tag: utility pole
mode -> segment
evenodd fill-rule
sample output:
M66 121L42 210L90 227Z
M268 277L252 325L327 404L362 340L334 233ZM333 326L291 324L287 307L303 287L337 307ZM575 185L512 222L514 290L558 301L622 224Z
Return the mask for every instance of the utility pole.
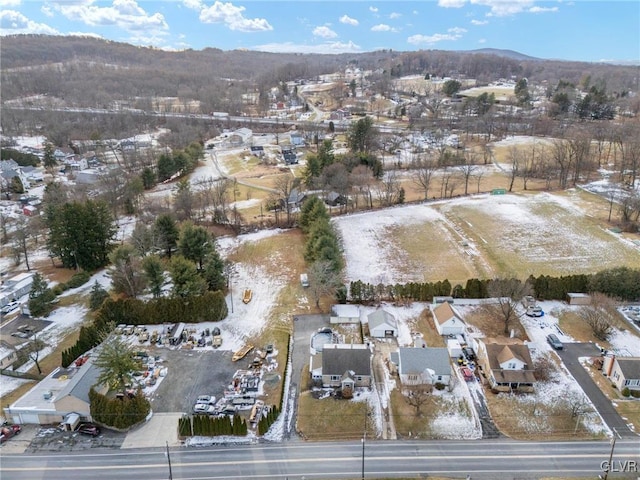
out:
M168 444L168 442L166 442L166 454L168 462L169 472L169 480L171 480L173 479L172 474L172 468L171 464L170 455Z
M617 432L614 427L613 430L612 428L614 434L611 443L611 447L609 459L605 472L605 474L603 478L603 480L607 480L609 472L610 472L611 468L612 461L616 440Z

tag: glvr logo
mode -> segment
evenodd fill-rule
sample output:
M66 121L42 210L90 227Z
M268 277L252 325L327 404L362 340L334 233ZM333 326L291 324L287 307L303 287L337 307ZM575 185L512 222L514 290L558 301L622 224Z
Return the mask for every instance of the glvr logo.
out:
M610 463L607 461L602 461L600 465L602 470L608 472L631 473L638 473L638 462L634 460L627 460L623 461L615 461Z

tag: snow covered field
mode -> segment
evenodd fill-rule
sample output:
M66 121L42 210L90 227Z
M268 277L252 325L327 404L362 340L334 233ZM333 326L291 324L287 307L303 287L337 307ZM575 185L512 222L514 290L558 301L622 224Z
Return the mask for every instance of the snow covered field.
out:
M359 280L371 283L404 283L410 281L436 281L446 279L446 270L437 269L438 277L424 272L434 272L434 266L445 259L449 269L458 267L460 263L471 266L482 276L560 274L597 271L604 268L621 265L640 267L640 249L632 243L614 235L598 226L573 199L547 193L534 195L519 195L513 194L501 196L483 195L417 205L398 207L335 218L334 222L342 237L347 262L346 277L348 281ZM425 259L425 252L420 250L420 241L429 249L430 257ZM399 241L396 231L409 236L410 240ZM434 245L434 237L440 244Z

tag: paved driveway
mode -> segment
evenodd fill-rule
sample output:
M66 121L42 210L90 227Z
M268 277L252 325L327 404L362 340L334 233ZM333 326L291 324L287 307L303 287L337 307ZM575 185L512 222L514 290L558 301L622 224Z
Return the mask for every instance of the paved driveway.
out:
M637 434L630 430L623 418L616 411L611 402L594 382L588 372L580 363L579 358L589 356L596 356L600 355L600 351L594 344L588 343L564 343L564 350L557 351L564 364L571 374L579 384L605 422L612 430L614 429L621 437L632 438L637 437Z
M297 418L297 408L301 382L307 379L301 380L301 373L305 365L308 365L310 354L310 340L311 334L317 332L319 328L330 327L329 315L296 315L294 319L293 344L291 358L292 356L292 366L290 392L293 399L293 418ZM294 434L294 432L288 432L288 434Z

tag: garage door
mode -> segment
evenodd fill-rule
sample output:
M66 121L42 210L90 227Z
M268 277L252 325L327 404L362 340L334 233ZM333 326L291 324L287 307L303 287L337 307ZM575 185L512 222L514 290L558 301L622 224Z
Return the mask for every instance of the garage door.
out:
M40 424L39 416L36 414L32 414L22 413L20 414L19 415L19 422L17 423L24 424Z

